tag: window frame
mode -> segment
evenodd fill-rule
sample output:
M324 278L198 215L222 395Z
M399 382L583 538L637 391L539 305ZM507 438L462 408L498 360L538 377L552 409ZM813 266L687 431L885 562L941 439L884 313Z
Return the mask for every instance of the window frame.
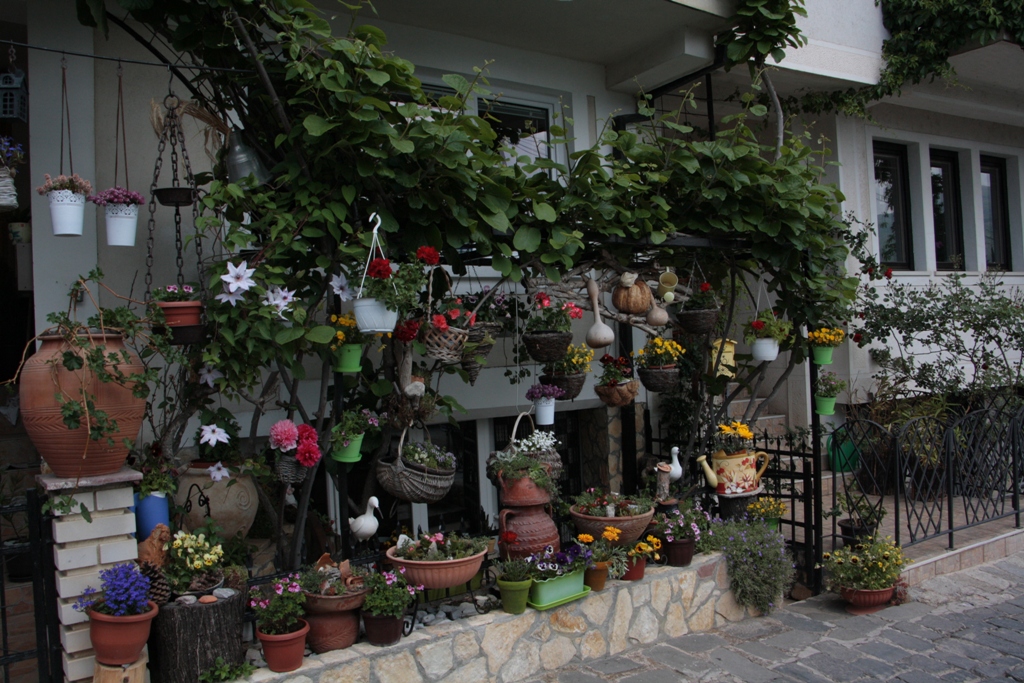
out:
M903 239L904 261L885 261L879 234L878 254L881 265L898 270L914 270L914 241L911 202L908 145L875 140L872 140L872 167L873 196L877 198L877 183L876 164L879 156L894 157L898 184L897 195L899 203L894 212L898 220L894 222L894 230L898 229ZM881 207L876 204L874 213L876 222Z
M940 271L965 271L966 261L964 244L963 215L963 204L961 196L960 161L958 152L941 149L929 148L929 176L933 212L932 229L935 240L935 268ZM935 211L934 172L935 167L948 169L948 188L943 187L944 199L944 242L952 243L952 249L947 248L948 260L940 260L938 251L939 229Z
M1002 256L1000 262L994 264L989 262L989 250L988 237L984 223L984 204L982 204L982 223L980 228L984 235L985 248L984 253L985 270L1012 271L1013 262L1011 244L1007 160L1003 157L981 154L979 168L979 187L981 182L981 176L988 173L994 177L998 176L998 182L993 182L992 186L993 192L992 201L993 211L993 237L998 242L997 247ZM995 225L997 217L1002 225ZM995 194L998 189L998 198Z

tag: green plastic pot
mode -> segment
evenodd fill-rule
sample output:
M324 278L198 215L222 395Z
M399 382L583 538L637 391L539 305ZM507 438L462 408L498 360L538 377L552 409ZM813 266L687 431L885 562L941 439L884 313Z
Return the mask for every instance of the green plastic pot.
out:
M348 463L357 463L361 458L361 454L360 450L366 433L364 433L350 439L348 446L335 446L331 453L332 459L339 462Z
M830 347L812 346L812 353L813 363L817 365L831 365L833 361L833 356L834 348Z
M827 397L815 396L815 406L816 404L815 412L820 415L833 415L835 411L836 397Z
M530 602L536 605L547 605L568 598L582 594L584 590L584 571L581 569L573 573L542 581L533 581L529 591Z
M363 346L359 344L343 344L335 353L333 368L334 372L343 373L361 372L361 361Z
M523 581L506 581L498 578L497 584L501 592L502 609L506 612L512 614L520 614L524 613L527 606L527 602L530 592L530 588L533 582L531 578Z

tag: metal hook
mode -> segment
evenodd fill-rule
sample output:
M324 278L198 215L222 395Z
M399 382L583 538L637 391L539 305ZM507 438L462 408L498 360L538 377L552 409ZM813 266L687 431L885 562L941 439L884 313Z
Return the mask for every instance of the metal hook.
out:
M167 64L167 70L169 79L168 82L168 90L169 96L175 96L172 86L173 84L174 75L171 69L170 64Z
M374 225L371 232L375 235L378 233L378 229L382 223L382 219L378 215L376 212L372 212L369 218L370 221L375 221Z

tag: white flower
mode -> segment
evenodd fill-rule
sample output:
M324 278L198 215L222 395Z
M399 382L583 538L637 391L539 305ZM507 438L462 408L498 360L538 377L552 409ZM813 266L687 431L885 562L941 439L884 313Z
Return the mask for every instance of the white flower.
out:
M229 443L230 437L224 429L215 424L213 425L205 425L201 426L201 433L200 444L208 444L212 447L219 443Z
M278 300L286 305L291 304L294 300L296 290L278 289Z
M344 274L337 274L332 276L331 284L334 294L340 297L341 301L348 301L353 298L351 290L349 287L347 279Z
M241 290L237 291L232 291L229 289L230 285L226 283L224 284L225 291L215 297L219 301L226 303L230 303L234 308L237 303L244 300L244 291Z
M206 384L211 388L215 388L215 382L216 380L224 377L223 373L208 364L199 370L199 380L200 384Z
M229 469L224 466L219 460L216 464L208 468L208 472L211 478L214 482L218 482L226 478L230 478L231 474Z
M255 273L255 269L247 268L247 261L243 260L237 267L229 262L227 265L228 269L228 273L220 277L229 286L229 291L233 293L237 291L247 291L256 284L251 276Z
M294 299L295 290L288 290L275 286L268 290L262 303L267 306L274 307L281 318L285 319L284 312Z

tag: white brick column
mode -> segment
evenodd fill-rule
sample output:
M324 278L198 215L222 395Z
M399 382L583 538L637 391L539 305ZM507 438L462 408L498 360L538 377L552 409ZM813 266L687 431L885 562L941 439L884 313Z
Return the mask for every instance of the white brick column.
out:
M60 515L52 522L54 545L54 558L64 673L67 681L80 681L92 678L95 662L89 636L89 621L86 614L75 611L72 605L87 587L100 588L99 572L117 563L137 559L137 541L134 535L136 526L134 512L128 509L133 505L132 483L141 480L142 473L125 468L115 474L77 479L64 479L51 475L39 475L36 480L49 495L57 495L73 491L74 497L90 511L92 522L87 522L79 513Z

